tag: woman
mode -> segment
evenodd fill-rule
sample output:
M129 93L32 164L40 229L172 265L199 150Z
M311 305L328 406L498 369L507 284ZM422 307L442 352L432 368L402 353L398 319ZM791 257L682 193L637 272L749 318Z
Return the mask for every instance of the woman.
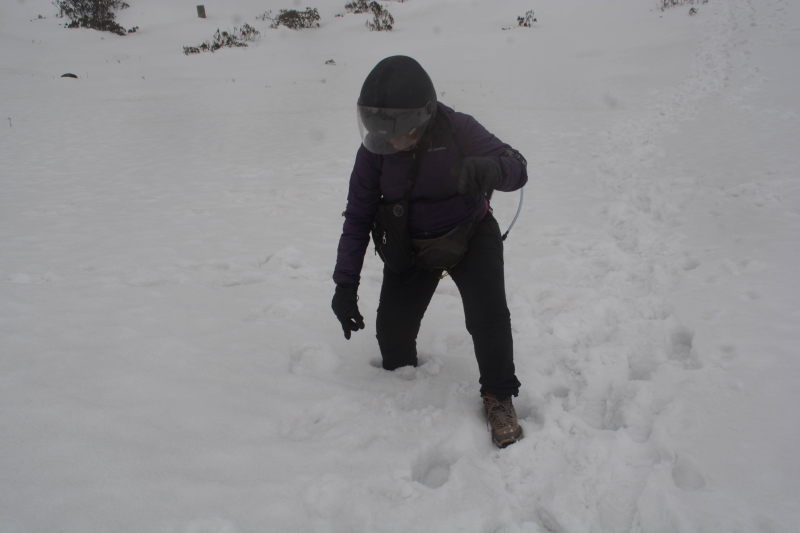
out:
M461 295L468 331L472 336L480 373L481 393L494 444L502 448L523 437L511 399L518 394L520 383L515 374L510 316L505 297L502 237L488 204L492 190L511 191L522 187L527 181L526 161L518 152L492 135L471 116L459 113L437 101L435 89L426 71L411 57L395 56L382 60L365 79L358 102L359 125L362 139L350 180L347 206L333 279L337 283L332 305L347 338L365 325L357 305L357 293L364 257L376 219L379 223L387 205L400 222L400 230L409 233L414 240L415 259L413 265L392 263L379 235L372 234L385 262L376 326L383 367L387 370L417 364L416 339L423 316L444 270L450 274Z

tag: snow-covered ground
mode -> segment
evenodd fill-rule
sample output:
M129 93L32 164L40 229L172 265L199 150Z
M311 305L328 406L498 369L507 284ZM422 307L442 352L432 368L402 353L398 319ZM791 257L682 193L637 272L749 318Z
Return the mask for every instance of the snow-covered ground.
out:
M392 33L368 32L365 15L339 16L346 0L317 0L323 26L313 31L272 30L254 18L268 9L305 7L287 0L207 0L208 20L197 19L194 1L134 0L118 19L139 32L123 37L62 27L50 0L4 0L0 6L0 533L520 532L555 533L792 533L800 522L800 419L800 291L795 273L800 255L800 68L800 5L790 0L711 0L690 17L688 5L660 12L656 0L413 0L385 4L397 21ZM506 244L507 280L522 393L516 402L527 439L501 452L490 443L477 392L477 369L454 284L443 281L422 327L420 368L388 373L379 369L373 322L380 281L380 262L369 252L360 294L368 329L346 342L330 309L332 271L349 173L358 140L354 104L362 80L378 60L397 53L415 56L430 72L443 102L473 115L528 158L530 178L521 219ZM263 32L251 47L185 57L181 50L246 21ZM507 227L516 206L516 194L496 194L496 217ZM530 8L540 21L532 29L501 30Z

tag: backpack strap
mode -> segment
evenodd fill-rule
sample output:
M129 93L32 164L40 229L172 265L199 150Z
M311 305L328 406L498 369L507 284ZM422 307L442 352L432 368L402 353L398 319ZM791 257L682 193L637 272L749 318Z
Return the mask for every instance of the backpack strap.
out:
M412 153L412 163L408 175L404 195L404 199L407 203L410 202L411 194L416 183L419 172L421 154L422 150L418 145Z

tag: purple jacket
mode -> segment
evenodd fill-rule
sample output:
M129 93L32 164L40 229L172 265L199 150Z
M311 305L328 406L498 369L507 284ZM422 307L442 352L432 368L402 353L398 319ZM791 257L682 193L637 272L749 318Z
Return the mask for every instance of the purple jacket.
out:
M425 137L416 182L411 195L409 210L409 222L412 235L419 238L440 235L468 220L480 220L488 211L488 201L483 195L471 196L459 195L457 191L458 174L461 158L469 156L498 156L502 171L502 179L496 190L513 191L525 185L527 178L525 159L516 151L489 132L471 116L438 103L435 133ZM344 224L338 247L337 261L333 277L337 284L358 284L374 218L380 201L393 202L403 199L413 156L411 151L388 155L379 155L368 152L362 144L358 151L351 176Z

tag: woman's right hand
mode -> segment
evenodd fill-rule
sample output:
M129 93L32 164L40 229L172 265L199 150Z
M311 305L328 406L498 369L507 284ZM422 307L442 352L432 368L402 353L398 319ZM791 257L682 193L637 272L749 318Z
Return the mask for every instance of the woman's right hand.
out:
M351 332L359 330L365 327L363 316L360 314L357 303L358 298L357 293L357 285L337 285L332 302L332 308L337 318L341 323L344 333L345 338L349 340L351 336Z

